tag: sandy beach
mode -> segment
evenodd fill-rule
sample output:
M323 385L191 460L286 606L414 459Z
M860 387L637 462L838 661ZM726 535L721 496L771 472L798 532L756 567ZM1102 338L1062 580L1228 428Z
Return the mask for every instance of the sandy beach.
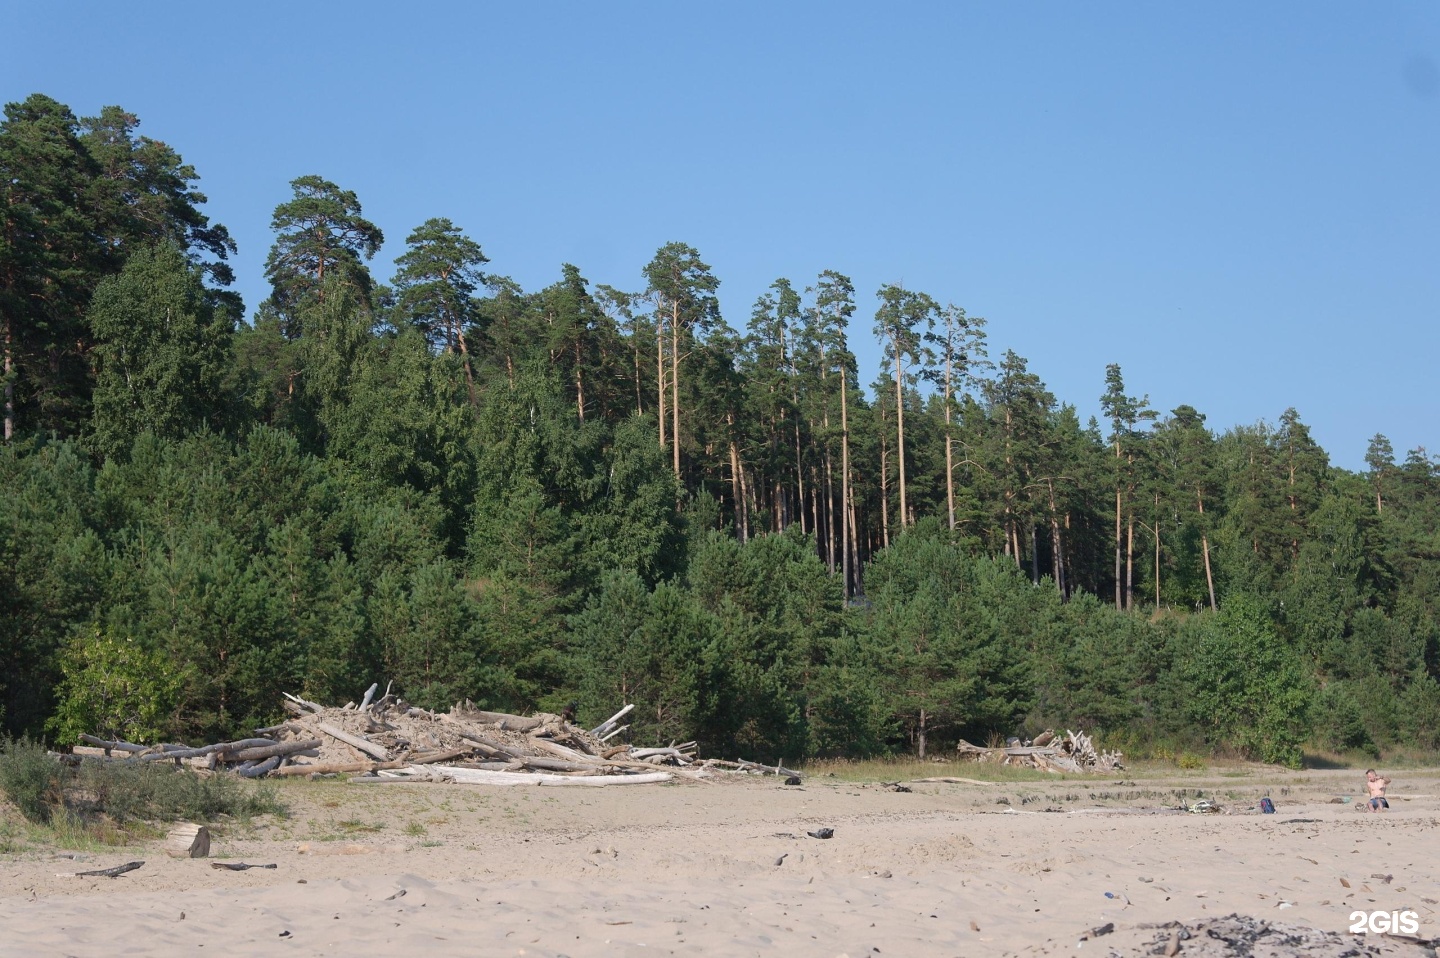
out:
M1396 773L1390 814L1368 815L1331 799L1359 794L1360 774L1242 767L1151 777L972 784L911 783L911 792L817 776L798 788L752 779L588 789L412 784L362 787L341 782L286 782L279 787L291 815L220 828L209 859L170 860L159 843L85 854L78 862L38 845L0 858L0 952L14 956L215 955L654 955L915 956L1151 953L1159 924L1238 915L1344 934L1355 911L1415 911L1422 940L1440 936L1440 779L1432 773ZM1402 939L1371 934L1362 941L1371 954L1434 954ZM1228 815L1174 812L1199 789L1226 808ZM61 876L141 859L145 866L115 879ZM276 865L275 869L218 870L215 861ZM1253 809L1262 794L1273 797L1278 813L1264 816ZM1179 954L1202 953L1199 939L1180 942ZM964 766L936 765L936 775L964 775ZM833 828L829 840L806 833Z

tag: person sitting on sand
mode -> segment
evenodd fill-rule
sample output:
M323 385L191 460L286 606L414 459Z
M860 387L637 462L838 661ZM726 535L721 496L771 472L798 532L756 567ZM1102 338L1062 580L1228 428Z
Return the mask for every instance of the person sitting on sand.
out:
M1380 777L1374 769L1367 769L1366 774L1366 784L1369 795L1368 806L1368 811L1373 812L1389 809L1388 801L1385 797L1385 790L1392 780L1388 778Z

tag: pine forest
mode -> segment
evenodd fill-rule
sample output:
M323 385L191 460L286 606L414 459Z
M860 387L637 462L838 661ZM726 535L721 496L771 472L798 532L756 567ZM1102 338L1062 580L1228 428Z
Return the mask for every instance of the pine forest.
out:
M1440 746L1440 459L1373 437L1363 473L1333 467L1296 409L1257 410L1254 425L1219 425L1191 405L1153 409L1142 387L1164 370L1095 369L1093 396L1061 398L1004 342L1003 323L898 284L858 291L842 271L777 279L753 305L730 302L700 249L668 240L622 289L588 281L581 266L560 264L548 287L524 290L462 224L431 217L410 229L388 285L376 279L383 236L355 193L318 175L301 175L275 200L265 302L244 304L233 290L231 235L207 216L198 172L118 106L86 119L41 94L7 106L0 129L0 321L3 325L3 442L0 446L0 733L72 742L81 731L140 740L221 739L274 721L283 691L343 704L378 679L420 706L560 711L570 701L595 722L632 701L638 740L697 740L712 753L769 759L953 754L955 744L1068 726L1140 755L1225 754L1298 766L1305 754L1426 752ZM882 362L862 369L852 345L878 343Z

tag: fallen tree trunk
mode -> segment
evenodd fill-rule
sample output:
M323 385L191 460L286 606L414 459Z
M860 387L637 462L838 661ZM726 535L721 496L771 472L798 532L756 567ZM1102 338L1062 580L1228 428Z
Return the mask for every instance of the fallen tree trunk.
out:
M322 743L318 738L280 743L273 743L259 747L247 747L232 754L225 752L220 753L223 761L255 761L277 756L284 756L319 748Z
M387 762L363 762L291 765L276 769L269 773L271 776L286 777L315 774L371 773L381 770L404 768L409 762L396 760Z
M536 773L522 773L460 768L446 768L438 771L446 779L462 784L569 786L574 785L595 786L644 784L670 781L674 778L669 772L655 772L631 775L600 775L570 776ZM434 773L427 769L416 769L417 775L411 776L397 772L374 778L351 778L351 784L403 783L407 781L432 782Z
M314 725L318 730L380 761L387 761L391 758L385 749L358 736L353 735L324 722Z

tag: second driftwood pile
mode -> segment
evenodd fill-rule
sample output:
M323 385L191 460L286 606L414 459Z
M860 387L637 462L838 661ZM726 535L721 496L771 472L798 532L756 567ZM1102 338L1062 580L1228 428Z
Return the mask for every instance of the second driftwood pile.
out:
M1013 739L1005 747L987 748L973 745L961 739L956 747L960 758L1025 766L1051 772L1107 772L1123 768L1123 754L1118 751L1098 751L1089 736L1082 732L1067 731L1064 737L1059 737L1050 729L1030 741L1022 742Z

